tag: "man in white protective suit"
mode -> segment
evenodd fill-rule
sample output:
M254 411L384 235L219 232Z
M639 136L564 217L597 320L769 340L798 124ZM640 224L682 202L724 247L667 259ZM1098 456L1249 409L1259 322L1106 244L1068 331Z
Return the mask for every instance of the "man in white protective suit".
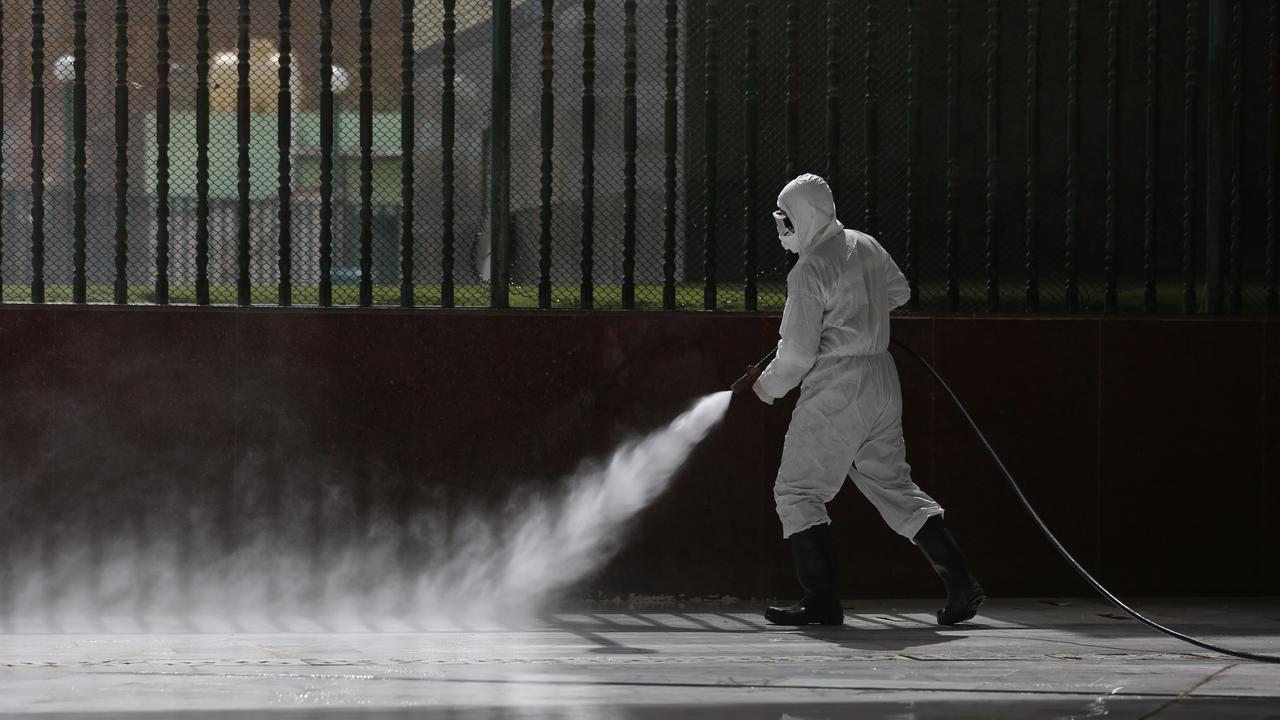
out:
M805 594L797 606L767 608L765 619L778 625L841 624L844 618L839 595L836 555L826 506L849 478L871 502L889 527L918 546L946 585L947 603L937 614L938 624L950 625L973 618L986 595L970 572L960 550L942 522L943 508L912 481L901 426L902 396L895 364L887 350L890 338L889 312L910 300L910 285L886 250L872 236L844 228L838 220L830 188L821 177L805 173L787 184L778 196L776 217L781 245L800 256L790 273L776 356L763 372L753 366L732 387L737 394L753 392L768 405L800 385L801 393L788 428L774 490L777 512Z

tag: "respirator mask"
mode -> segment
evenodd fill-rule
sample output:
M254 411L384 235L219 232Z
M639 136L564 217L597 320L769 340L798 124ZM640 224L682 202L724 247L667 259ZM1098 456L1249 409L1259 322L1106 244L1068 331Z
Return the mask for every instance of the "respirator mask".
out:
M777 210L772 213L777 227L779 241L786 250L794 253L798 253L798 241L793 224L787 214L781 210Z

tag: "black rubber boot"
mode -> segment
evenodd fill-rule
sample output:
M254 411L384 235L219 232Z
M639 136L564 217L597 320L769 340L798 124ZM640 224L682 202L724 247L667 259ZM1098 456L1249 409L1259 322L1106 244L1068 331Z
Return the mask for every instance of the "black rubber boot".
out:
M939 625L952 625L966 621L974 617L986 598L985 591L971 573L954 539L944 525L941 516L931 516L914 537L917 545L945 584L947 595L947 605L935 614Z
M838 593L836 554L829 524L821 524L792 535L788 538L799 581L806 594L799 604L791 607L768 607L764 618L774 625L842 625L844 616Z

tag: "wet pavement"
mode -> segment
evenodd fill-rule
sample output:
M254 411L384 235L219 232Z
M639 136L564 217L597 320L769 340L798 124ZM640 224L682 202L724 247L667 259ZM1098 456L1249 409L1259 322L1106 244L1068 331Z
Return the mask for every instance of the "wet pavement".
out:
M42 627L38 621L13 624L0 637L0 715L50 718L167 717L220 718L562 718L1091 718L1280 718L1280 667L1223 657L1158 635L1096 600L992 600L971 624L945 629L932 624L932 603L921 601L862 601L846 610L846 627L805 630L771 628L743 607L556 613L509 628L454 628L425 631L399 622L368 620L366 632L327 632L303 619L277 619L269 632L234 632L191 617L174 626L123 619L105 619L84 627ZM1137 600L1137 607L1189 634L1243 650L1280 654L1280 599L1216 600Z

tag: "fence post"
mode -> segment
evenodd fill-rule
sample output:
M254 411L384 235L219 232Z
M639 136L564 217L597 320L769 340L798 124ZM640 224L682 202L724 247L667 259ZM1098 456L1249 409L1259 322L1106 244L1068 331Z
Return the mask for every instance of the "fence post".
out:
M453 278L455 233L454 184L455 111L455 64L456 0L444 0L442 26L443 39L442 54L441 134L442 158L441 170L442 222L441 306L447 308L454 307L454 282Z
M251 18L249 0L239 0L237 36L237 77L236 100L237 165L237 305L248 306L251 302L250 251L250 155L249 151L250 135L250 101L249 78L250 69L249 38Z
M127 303L127 246L129 109L128 66L128 0L118 0L115 13L116 37L115 139L116 143L115 174L116 213L115 244L115 260L116 270L114 300L117 304Z
M85 150L87 123L85 75L86 71L87 11L85 0L76 0L73 13L74 35L74 74L72 94L73 163L73 303L87 302L86 257L86 161ZM167 213L168 189L168 103L167 71L159 74L157 97L157 143L160 149L157 164L157 193L163 210ZM161 221L157 238L157 303L167 304L167 221ZM157 24L161 34L160 51L164 56L167 70L168 44L168 0L159 0L157 7Z
M493 30L491 108L490 196L489 221L491 256L491 283L490 306L496 308L509 307L509 232L511 80L511 0L492 0Z
M1228 145L1231 167L1229 191L1229 203L1230 225L1226 275L1227 287L1227 311L1232 314L1239 314L1242 308L1241 267L1241 255L1243 242L1242 191L1243 105L1243 11L1242 0L1234 0L1231 7L1230 36L1231 95L1229 136Z
M1144 312L1155 313L1157 306L1157 255L1156 216L1157 204L1156 185L1157 181L1156 166L1159 145L1156 133L1158 128L1159 36L1158 0L1147 0L1147 39L1145 117L1144 234Z
M945 240L946 308L954 312L959 306L959 291L956 266L959 253L958 223L956 214L960 183L959 147L960 141L959 81L960 47L960 0L948 0L947 7L946 115L946 139Z
M704 44L705 48L704 65L705 92L704 99L704 304L704 309L713 311L716 307L716 255L718 214L717 201L718 170L717 165L718 141L717 66L718 0L705 0Z
M1040 150L1039 109L1038 97L1039 87L1039 28L1040 0L1028 0L1026 83L1027 88L1026 111L1025 216L1025 265L1026 275L1025 298L1027 312L1038 312L1039 288L1039 196L1038 159Z
M540 224L539 247L539 307L546 309L552 306L551 264L552 248L552 157L554 138L554 96L553 92L554 66L554 13L553 0L542 0L541 17L541 86L540 109Z
M593 305L594 217L595 103L594 85L595 73L595 0L583 0L583 36L582 77L583 85L581 107L582 133L581 228L582 239L581 252L581 277L580 304L583 309L590 309Z
M999 41L1000 4L999 0L989 0L988 4L986 88L986 228L986 291L988 312L999 311L1000 300L999 279L999 257L1000 251L999 234L1000 224L998 217L1000 148L999 143Z
M1117 212L1117 197L1119 178L1119 85L1118 81L1119 61L1119 0L1108 0L1106 42L1107 51L1106 72L1106 140L1105 212L1104 277L1104 312L1114 313L1117 309L1118 255L1117 240L1118 221Z
M625 17L624 86L624 131L623 135L624 153L623 281L621 297L621 304L624 309L633 309L635 292L636 196L637 109L636 98L636 0L624 0Z
M826 87L825 106L826 152L824 176L834 195L838 200L840 131L839 114L839 54L838 50L839 32L837 13L838 3L833 0L829 0L825 3L826 41ZM868 13L871 13L874 0L868 0ZM868 55L872 52L868 44ZM841 205L837 202L837 211Z
M666 43L665 68L664 133L664 277L663 302L664 309L674 309L676 304L675 267L676 242L675 238L676 204L677 99L678 25L678 5L676 0L667 0L665 32Z
M1066 83L1067 87L1066 128L1066 182L1065 187L1066 203L1064 264L1066 305L1069 312L1076 312L1079 308L1078 279L1079 180L1080 120L1079 97L1079 22L1080 0L1068 0L1067 47Z
M800 78L799 55L799 9L797 0L786 0L786 19L785 32L787 47L785 148L785 173L788 182L798 174L799 114L799 90Z
M334 70L332 36L332 0L320 0L320 60L321 64L320 115L320 185L319 276L318 304L326 308L332 304L332 240L334 152L335 101L333 85Z
M880 39L879 0L867 0L866 10L867 14L866 35L864 128L865 135L864 212L864 230L871 235L878 235L878 180L879 126L878 122L879 90L879 59L878 54Z
M401 116L400 120L401 138L401 231L400 235L401 259L400 306L405 308L414 306L414 258L413 253L415 216L414 212L415 134L416 130L414 82L414 0L402 0L401 11Z
M3 173L0 173L0 303L4 302L4 247L3 214L7 204L5 198ZM5 115L4 109L5 87L3 79L4 75L4 12L3 3L0 1L0 127L3 127Z
M907 179L906 196L907 228L905 270L911 292L911 297L908 306L910 310L918 310L920 303L918 283L919 273L919 257L918 246L920 235L921 202L920 193L920 148L921 135L920 60L921 48L919 22L920 0L907 0L908 45L907 62L907 158L906 171Z
M1277 113L1280 96L1280 0L1271 0L1269 7L1269 22L1268 43L1270 63L1269 70L1267 124L1268 130L1267 145L1266 224L1266 305L1268 313L1274 314L1280 311L1280 289L1277 285L1280 261L1277 249L1277 193L1280 189L1277 176L1280 164L1280 119Z
M1221 312L1224 306L1223 280L1224 232L1227 218L1228 132L1227 64L1228 20L1226 16L1226 0L1209 0L1208 39L1206 136L1205 201L1204 235L1205 269L1203 301L1203 310L1210 314Z
M1183 155L1184 159L1183 202L1183 234L1182 257L1183 283L1183 312L1190 315L1196 312L1195 266L1194 257L1196 241L1196 212L1197 197L1196 180L1198 167L1199 43L1199 0L1188 0L1186 10L1186 31L1184 109L1184 132Z
M210 98L208 78L209 72L209 0L197 0L197 38L196 61L197 87L195 108L196 118L197 165L196 182L197 193L196 208L196 301L198 305L206 305L210 303L208 277L209 159L208 155Z
M32 39L31 43L32 77L31 102L32 108L31 131L32 150L31 165L31 186L32 196L31 215L32 271L31 296L33 304L45 302L44 249L45 242L44 233L44 176L45 110L44 75L45 69L44 52L45 48L44 33L45 18L43 0L33 0L32 11Z
M292 91L291 0L279 0L278 30L279 34L278 49L279 56L278 71L279 82L277 116L278 175L279 267L278 302L280 306L289 306L292 302L292 168L291 160L292 136Z
M372 305L372 117L372 0L360 0L359 30L360 34L359 61L360 87L358 104L359 120L360 165L359 189L360 193L360 268L359 305L365 308Z
M758 90L759 0L747 0L745 7L745 35L743 116L744 138L743 174L744 272L745 276L744 299L744 308L749 311L758 309L757 265L757 215L756 196L757 174L759 95Z

